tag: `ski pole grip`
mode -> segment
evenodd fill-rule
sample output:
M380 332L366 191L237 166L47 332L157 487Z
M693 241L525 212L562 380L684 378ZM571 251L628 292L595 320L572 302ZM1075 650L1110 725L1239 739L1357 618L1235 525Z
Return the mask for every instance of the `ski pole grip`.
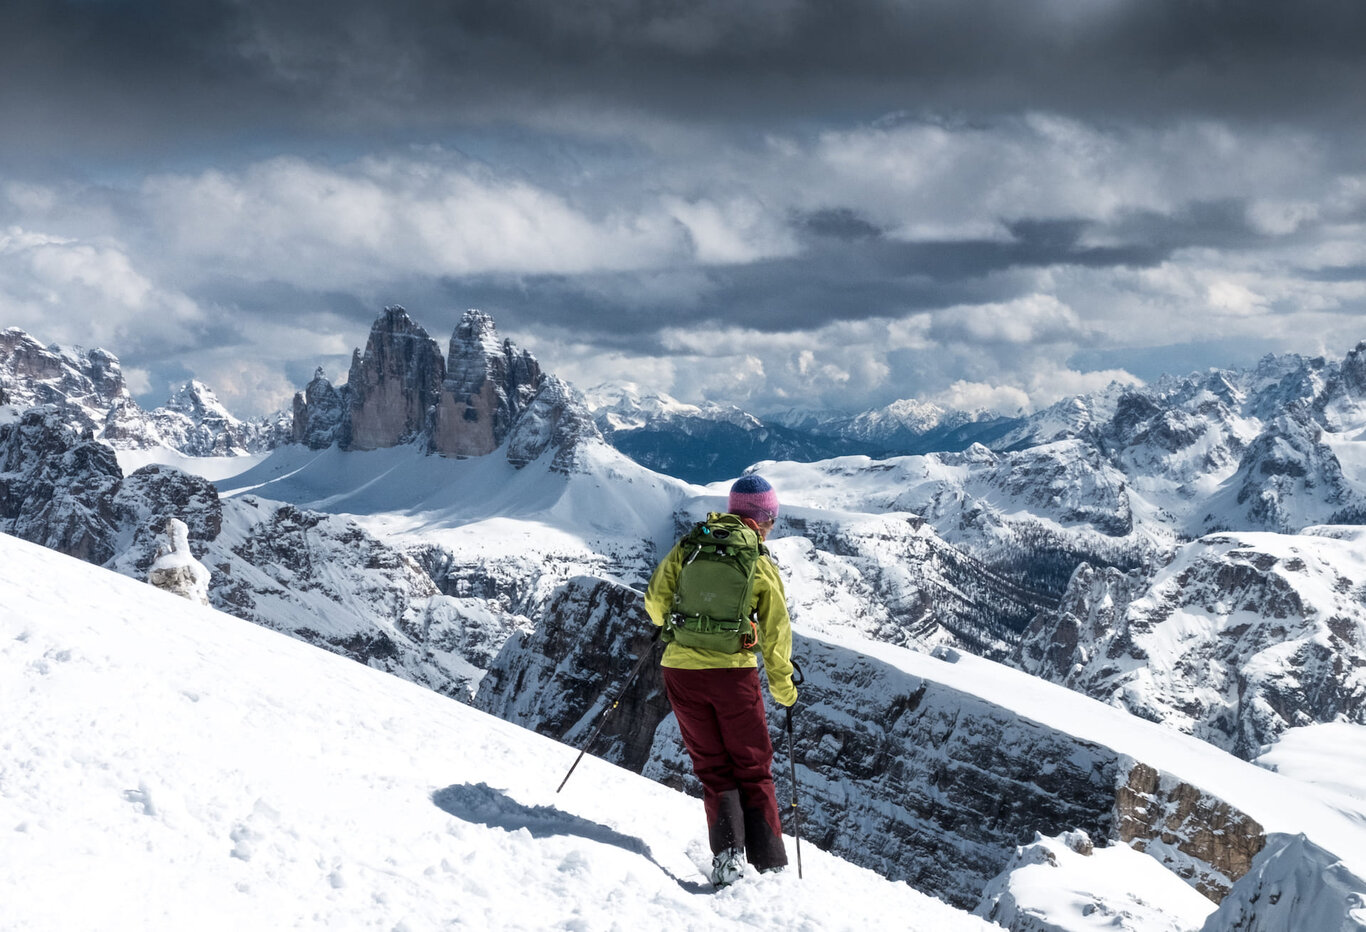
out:
M801 685L806 680L799 664L795 658L790 658L790 662L793 667L792 681L794 685Z

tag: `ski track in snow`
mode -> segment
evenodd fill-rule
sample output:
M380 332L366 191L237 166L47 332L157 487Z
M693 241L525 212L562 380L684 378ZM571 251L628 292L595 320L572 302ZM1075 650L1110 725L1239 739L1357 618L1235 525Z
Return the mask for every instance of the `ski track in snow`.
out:
M637 930L725 928L975 930L996 927L804 844L805 880L792 869L712 893L701 874L708 861L700 802L588 756L560 795L554 792L575 751L405 682L248 623L0 534L0 708L0 925L7 930L316 928Z

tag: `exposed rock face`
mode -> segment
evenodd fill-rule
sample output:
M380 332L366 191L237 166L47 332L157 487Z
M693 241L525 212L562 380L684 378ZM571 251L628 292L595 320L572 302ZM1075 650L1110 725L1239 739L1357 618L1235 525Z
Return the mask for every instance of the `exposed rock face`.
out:
M188 528L184 522L171 518L164 525L163 540L157 550L156 557L148 573L148 582L156 587L204 605L208 605L209 571L191 554L188 536Z
M117 537L117 520L112 500L123 476L111 447L76 433L66 422L65 412L53 405L27 409L17 420L0 424L0 531L100 565L114 556Z
M610 581L588 577L575 577L556 590L537 627L510 639L493 663L473 702L477 708L581 748L601 720L603 727L590 752L640 772L650 757L655 728L670 712L657 662L659 650L651 638L652 625L622 626L620 618L645 616L640 594ZM653 655L614 711L606 709L612 697L620 693L635 662L646 651Z
M412 441L429 428L429 414L438 401L445 373L443 360L436 342L397 305L386 308L372 327L363 356L358 350L353 356L347 385L350 391L350 447L357 450L373 450Z
M556 377L548 376L542 380L542 388L522 411L507 437L507 460L520 469L550 450L554 450L551 466L552 471L567 474L578 470L580 442L586 440L603 440L587 408L569 385Z
M214 573L209 599L219 609L394 674L447 695L468 699L506 639L515 631L528 626L527 620L477 599L443 596L424 569L406 553L383 543L349 520L244 496L227 500L223 532L208 544L202 559Z
M1079 688L1072 675L1077 665L1092 662L1099 654L1111 659L1124 655L1131 647L1124 621L1124 614L1130 604L1148 585L1148 577L1140 571L1123 572L1113 568L1082 564L1075 572L1058 607L1036 616L1024 633L1012 663L1020 669L1075 689Z
M58 348L46 348L19 328L9 328L0 333L0 369L3 373L8 395L29 398L28 404L40 404L46 401L56 401L57 397L86 396L98 394L92 365L83 365L80 353L64 353ZM108 401L122 389L121 378L114 384L110 384L108 367L104 365L106 385L114 390Z
M484 455L496 449L508 435L521 412L527 408L541 387L542 373L539 364L528 351L520 351L508 339L499 343L493 319L480 311L468 310L451 336L446 364L446 378L441 387L441 400L437 409L432 439L432 449L444 454L470 456Z
M5 403L20 408L43 405L57 405L68 425L79 431L97 430L104 420L105 413L112 405L132 403L118 361L112 354L100 349L89 351L44 346L22 330L11 328L0 333L0 388L5 396Z
M1115 796L1115 825L1118 839L1152 855L1207 897L1217 902L1226 896L1233 881L1247 873L1267 840L1262 826L1242 812L1188 784L1161 775L1147 764L1135 763Z
M1290 536L1258 533L1212 535L1183 547L1171 564L1147 576L1081 567L1057 612L1041 613L1027 631L1016 659L1020 668L1197 736L1250 760L1290 727L1330 721L1366 722L1366 561L1361 553L1366 531L1346 527L1316 529L1316 533Z
M344 448L350 445L350 422L347 414L349 407L349 390L345 385L339 391L326 378L323 369L319 367L305 390L296 394L293 401L292 442L305 445L311 449L324 449L337 442Z
M145 579L155 555L159 538L168 521L175 520L185 523L191 553L199 558L205 555L209 543L219 536L223 512L216 487L209 481L167 466L153 464L140 469L123 479L113 497L113 505L119 528L119 553L106 566L130 576Z

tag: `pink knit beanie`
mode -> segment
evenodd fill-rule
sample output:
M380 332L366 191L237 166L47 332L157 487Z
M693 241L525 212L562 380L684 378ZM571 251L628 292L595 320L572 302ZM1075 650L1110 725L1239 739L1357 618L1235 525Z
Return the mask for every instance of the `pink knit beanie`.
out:
M734 482L729 492L728 507L729 513L750 518L760 524L776 518L779 511L779 503L777 493L765 479L757 475L747 475Z

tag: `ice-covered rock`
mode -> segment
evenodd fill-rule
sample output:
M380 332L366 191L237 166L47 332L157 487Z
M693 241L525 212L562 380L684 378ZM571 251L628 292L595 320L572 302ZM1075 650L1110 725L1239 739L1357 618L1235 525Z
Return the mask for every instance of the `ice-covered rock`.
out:
M508 461L519 469L553 449L551 470L562 473L574 472L579 466L578 446L586 442L602 442L602 437L582 401L571 387L558 377L548 376L543 379L541 389L521 412L508 434L506 454Z
M324 449L338 442L344 447L349 446L350 434L350 421L347 415L349 404L349 390L345 385L338 391L326 377L323 368L315 369L314 377L302 392L296 393L293 402L292 441L314 449Z
M210 577L208 569L190 551L188 526L182 521L172 518L165 523L162 541L157 550L155 558L148 572L147 581L152 585L204 605L209 604L208 592Z

